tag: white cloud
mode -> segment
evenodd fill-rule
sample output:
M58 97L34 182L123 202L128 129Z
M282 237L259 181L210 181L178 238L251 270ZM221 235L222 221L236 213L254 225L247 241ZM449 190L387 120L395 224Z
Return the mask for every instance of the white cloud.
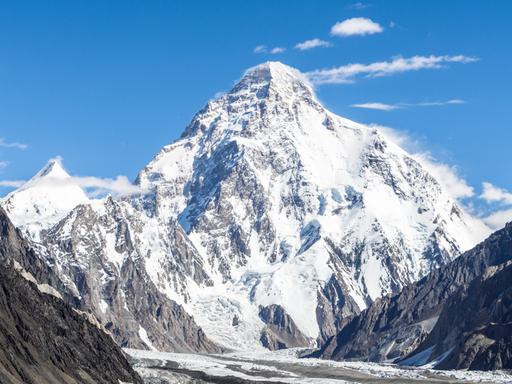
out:
M356 17L357 18L352 18L339 22L332 26L331 31L331 35L344 37L358 35L367 35L379 33L383 32L383 28L377 23L368 18Z
M368 8L368 5L364 3L360 2L355 3L351 4L346 8L352 9L355 9L360 10Z
M110 194L114 196L127 196L136 194L147 193L148 191L143 189L138 186L131 183L126 176L118 176L114 179L108 178L101 178L89 176L84 177L78 176L70 176L69 178L49 177L31 182L30 186L43 185L48 185L54 187L63 187L72 185L77 186L85 190L89 196L96 197ZM27 180L4 180L0 182L0 186L5 187L18 188L26 184Z
M441 162L434 158L431 153L420 148L421 146L418 140L414 140L407 134L392 128L374 124L370 126L377 128L386 138L408 151L414 159L420 163L441 185L445 191L450 194L453 198L458 200L475 196L474 188L460 175L458 170L455 166Z
M472 200L460 202L461 199L473 198L476 197L474 188L462 177L456 167L448 164L437 161L429 152L424 150L418 140L413 139L406 133L388 127L377 125L372 125L391 141L408 151L414 159L418 161L441 185L453 198L457 199L462 206L468 209L485 224L489 227L494 230L501 228L508 222L512 222L512 192L506 190L495 186L487 182L483 183L483 192L477 197L493 205L486 207L476 207Z
M378 77L387 76L410 71L416 71L424 69L438 69L442 68L449 63L470 63L478 60L477 58L460 55L445 55L439 56L432 55L428 56L415 56L408 58L397 57L389 61L378 62L366 64L355 63L329 69L325 69L315 70L307 73L307 75L314 84L330 84L353 83L359 76L372 77Z
M0 180L0 187L8 187L12 188L27 187L33 187L39 185L55 187L77 186L83 189L90 197L96 197L108 194L115 196L126 196L147 193L148 191L132 183L126 176L120 175L114 178L102 178L90 176L68 176L66 171L55 176L49 174L43 177L38 178L34 178L28 181L24 180ZM62 158L59 156L49 160L47 166L52 163L57 163L63 170Z
M512 193L504 189L497 187L487 181L482 184L483 188L483 192L479 197L487 202L496 202L503 203L508 205L512 205Z
M22 143L16 142L6 142L4 138L0 138L0 147L8 148L25 149L28 147L27 145Z
M403 104L408 107L410 106L414 107L415 106L425 107L436 106L457 105L465 104L466 103L464 100L458 99L453 99L445 101L424 102L417 103L413 104Z
M0 161L0 170L4 169L5 168L9 165L9 162L7 161Z
M512 221L512 208L503 210L497 211L487 216L482 219L488 226L495 230L499 229L505 226L505 224Z
M400 103L390 104L378 102L371 102L355 104L352 104L351 107L367 109L379 110L384 111L391 111L397 109L402 109L414 107L421 107L444 106L458 104L465 104L465 100L455 99L445 101L424 102L414 103Z
M113 179L109 178L87 177L80 177L72 176L67 183L74 184L82 188L86 189L91 196L97 196L105 194L112 194L117 196L124 195L130 195L143 193L147 193L147 191L132 183L129 180L126 176L120 175Z
M302 51L308 50L319 47L329 47L333 45L329 42L316 38L313 39L307 40L303 42L299 43L295 45L295 49L298 49Z
M483 218L484 222L492 228L494 229L498 229L504 226L508 222L512 221L512 192L496 186L488 182L484 182L482 185L483 190L479 198L483 200L489 204L493 204L495 206L501 207L501 209L495 209L495 211Z
M18 188L22 186L26 181L22 180L0 180L0 187Z
M276 54L283 53L286 49L282 47L280 47L268 48L267 46L263 45L257 45L253 50L254 53L269 54Z
M283 53L286 49L282 47L275 47L270 50L271 55L272 54L276 54Z
M265 53L267 51L267 47L264 45L259 45L255 47L253 51L255 53Z
M439 162L429 153L419 153L414 155L414 158L422 164L438 181L453 198L458 199L473 197L475 195L474 190L463 177L461 177L458 170L455 166Z
M376 110L389 111L399 108L401 108L396 104L388 104L377 102L367 102L369 103L353 104L352 103L351 107L367 109L372 109Z

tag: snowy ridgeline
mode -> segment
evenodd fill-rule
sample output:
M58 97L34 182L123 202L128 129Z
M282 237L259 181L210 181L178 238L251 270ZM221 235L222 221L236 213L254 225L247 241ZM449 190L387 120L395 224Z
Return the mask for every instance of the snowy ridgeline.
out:
M132 359L135 368L148 383L172 383L177 382L186 383L193 378L206 381L219 382L219 378L231 377L243 380L247 382L306 383L332 384L370 382L374 383L384 382L388 383L394 379L402 383L511 383L512 375L505 372L442 371L425 368L410 368L393 365L362 362L336 362L323 360L298 358L299 354L305 350L293 349L271 352L242 352L219 355L202 355L171 353L127 349L125 350Z
M298 71L279 63L266 63L249 70L230 92L210 102L193 119L180 140L164 147L137 177L137 186L148 193L116 198L90 199L55 160L25 185L8 196L1 203L15 224L31 237L70 290L81 299L82 308L92 311L102 324L109 324L118 339L135 348L213 352L218 345L235 349L248 349L308 346L333 334L341 317L357 313L375 299L387 293L397 291L472 247L488 233L488 229L461 209L429 171L428 167L396 145L385 133L332 114L321 105L307 81ZM284 330L278 327L283 321L291 327Z

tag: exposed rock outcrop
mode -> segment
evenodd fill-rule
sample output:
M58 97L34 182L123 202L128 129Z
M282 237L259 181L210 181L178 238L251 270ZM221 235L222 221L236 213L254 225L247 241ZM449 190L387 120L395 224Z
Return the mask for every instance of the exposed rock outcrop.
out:
M495 267L491 267L481 276L475 279L467 289L462 289L448 299L434 328L423 343L413 352L411 358L404 360L414 361L414 357L423 354L428 362L439 360L435 368L444 369L459 369L482 370L512 369L512 260Z
M378 299L366 309L343 325L340 331L313 355L329 359L358 359L374 361L400 361L409 355L416 355L416 359L404 361L409 364L419 360L417 353L433 346L431 351L423 354L422 364L433 361L454 347L453 356L444 361L440 367L452 367L489 368L502 365L508 358L510 345L502 332L509 330L510 312L510 281L506 283L510 266L504 267L512 258L512 222L503 229L496 232L487 239L449 264L436 270L421 280L404 288L399 294ZM488 267L499 271L492 278L484 277ZM465 360L460 356L469 353Z
M314 340L305 336L299 329L293 320L280 305L273 304L268 306L260 306L259 312L259 316L266 326L262 331L261 340L262 344L267 348L273 350L298 347L310 347L314 342Z
M110 336L91 322L87 316L76 311L62 300L60 294L48 284L39 284L33 275L22 269L21 264L12 257L21 260L31 260L34 254L5 217L5 213L0 208L0 382L6 384L117 384L121 381L127 383L142 383L141 379L132 369L120 348L116 345Z

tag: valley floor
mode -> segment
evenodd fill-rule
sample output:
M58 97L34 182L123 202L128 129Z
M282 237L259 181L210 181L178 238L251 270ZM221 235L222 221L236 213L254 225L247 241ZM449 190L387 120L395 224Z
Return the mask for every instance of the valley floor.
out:
M337 362L315 359L301 359L297 357L301 351L297 349L278 351L236 352L220 355L203 355L172 353L126 349L132 360L135 368L147 384L181 383L186 384L216 383L220 384L279 383L323 383L327 384L364 383L422 384L427 383L512 383L512 374L504 372L437 371L424 368L407 368L394 365L357 362Z

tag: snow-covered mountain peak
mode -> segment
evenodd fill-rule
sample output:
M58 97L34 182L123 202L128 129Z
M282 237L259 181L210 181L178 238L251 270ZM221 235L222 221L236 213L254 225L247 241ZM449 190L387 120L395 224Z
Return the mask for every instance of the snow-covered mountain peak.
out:
M29 180L19 188L9 194L1 201L1 205L5 208L14 224L22 228L37 240L39 231L56 223L79 204L84 204L90 201L85 192L79 186L74 183L72 178L65 169L60 158L55 158L48 161L48 163Z
M62 163L62 159L60 157L56 157L49 160L47 164L38 172L36 174L31 180L33 182L44 178L67 179L71 177L65 169Z
M320 103L306 78L298 71L280 63L268 62L249 69L231 91L210 102L196 114L180 139L164 147L139 174L137 184L153 193L122 199L103 199L90 208L78 207L63 217L62 189L33 195L16 192L19 200L8 202L15 214L41 221L41 212L50 212L51 219L65 218L44 234L49 248L63 264L75 258L88 274L91 255L102 257L99 269L112 260L104 274L125 278L116 274L124 264L137 263L155 286L168 297L184 306L211 339L231 348L252 348L264 338L267 343L274 315L291 320L304 336L296 339L325 338L332 334L341 318L357 313L373 300L389 292L395 292L457 256L480 239L476 234L479 225L457 205L425 167L376 129L342 118L329 111ZM111 298L100 299L109 289L107 280L104 286L98 286L93 306L99 316L116 315ZM57 162L40 174L43 180L47 174L64 175ZM79 203L81 192L70 192L69 196L79 196L68 205ZM42 187L46 183L36 182L28 191ZM64 239L73 239L73 247L68 246ZM70 185L63 179L56 186Z
M232 93L236 93L240 88L249 85L271 86L280 90L281 92L295 89L307 89L311 93L313 93L312 86L306 76L296 69L279 62L265 62L247 70L242 78L233 89Z
M281 63L269 62L250 68L230 92L211 102L195 116L181 139L165 147L140 173L139 180L143 187L155 187L154 214L163 220L177 220L199 255L206 272L216 287L215 301L221 296L249 312L258 306L281 305L307 336L316 337L337 312L353 314L381 295L396 291L450 260L479 240L484 228L463 211L425 167L376 129L342 118L327 110L317 99L311 86L300 72ZM209 318L205 307L213 303L191 289L194 315L211 336L223 343L231 344L220 335L235 314L240 321L253 322L236 308L222 320ZM327 311L320 316L317 307Z
M186 138L198 135L202 136L206 132L214 125L218 128L220 119L230 120L227 127L233 126L237 129L254 129L261 125L252 123L256 120L268 119L277 116L287 118L292 115L297 107L311 107L320 111L322 108L307 77L298 70L279 62L265 62L247 70L243 76L228 93L208 102L206 106L196 115L183 133L182 138ZM217 128L215 134L221 134Z

